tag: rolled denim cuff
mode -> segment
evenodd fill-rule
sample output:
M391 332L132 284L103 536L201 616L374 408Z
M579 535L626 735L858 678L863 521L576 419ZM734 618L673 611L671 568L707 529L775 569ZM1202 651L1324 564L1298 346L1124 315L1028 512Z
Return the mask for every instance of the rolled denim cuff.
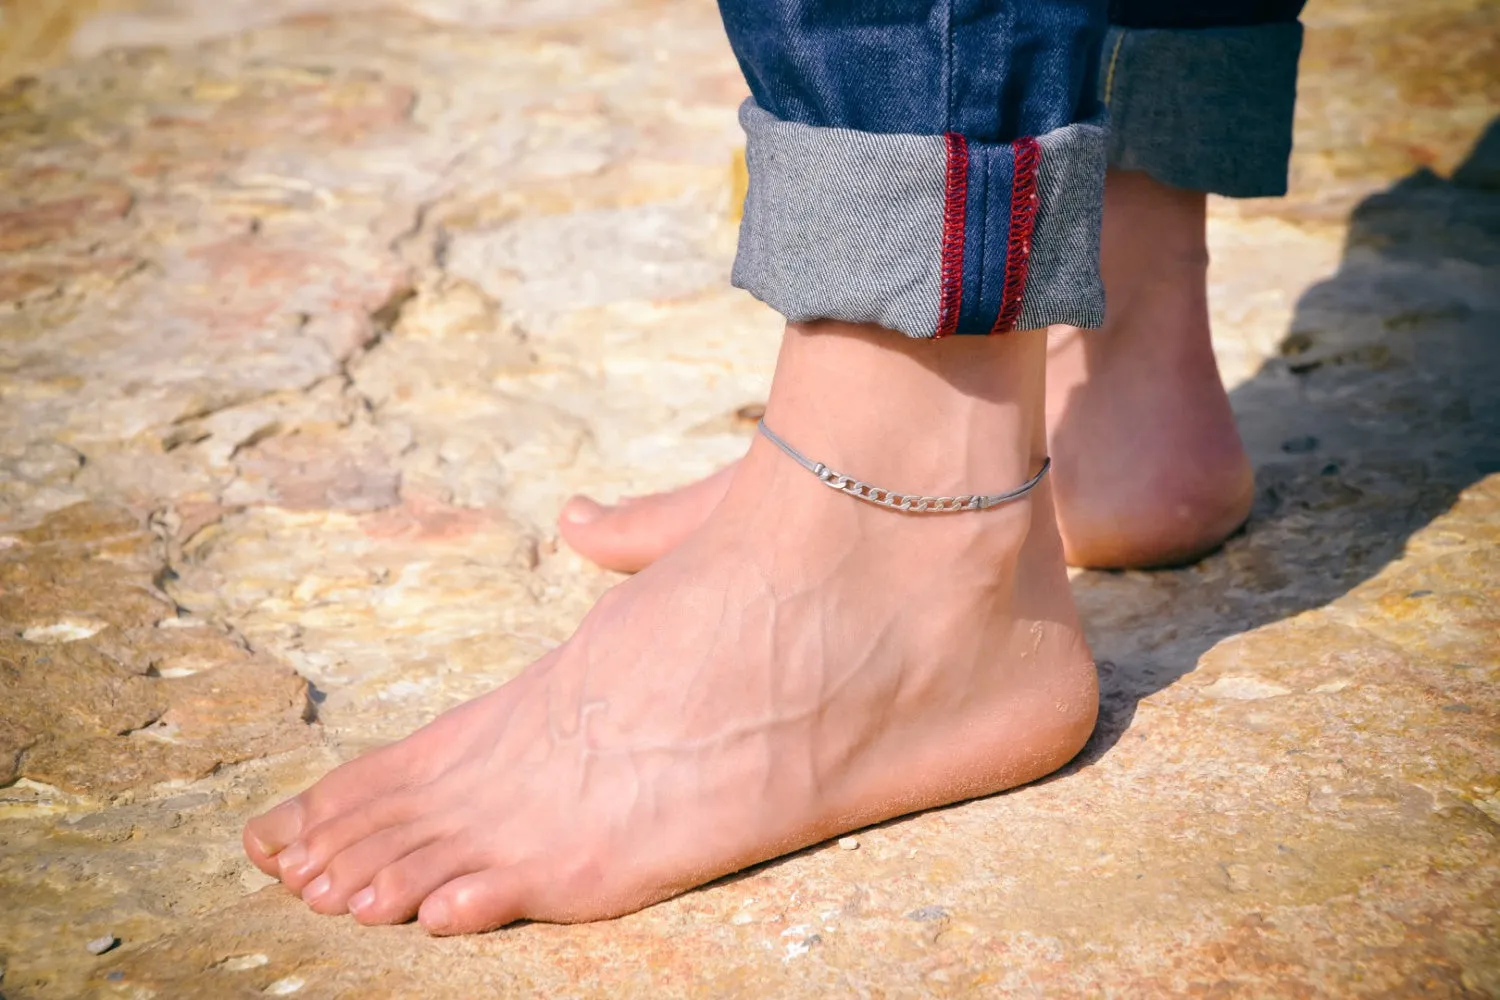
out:
M886 134L808 125L778 119L748 99L739 112L747 137L748 188L732 281L794 321L830 319L877 324L917 338L996 333L1060 323L1091 327L1102 323L1104 300L1097 266L1106 134L1101 122L1086 122L1004 144L969 142L961 136Z
M1110 117L1109 166L1145 172L1158 180L1177 187L1236 197L1274 196L1286 193L1302 25L1291 22L1244 27L1188 29L1152 29L1110 28L1101 53L1100 95Z

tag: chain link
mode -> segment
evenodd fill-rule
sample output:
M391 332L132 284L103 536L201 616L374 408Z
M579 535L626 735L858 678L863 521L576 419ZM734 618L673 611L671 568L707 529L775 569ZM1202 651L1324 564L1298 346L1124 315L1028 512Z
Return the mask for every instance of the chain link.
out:
M880 488L832 470L805 457L768 428L763 419L758 424L759 432L829 487L872 504L908 513L942 513L983 510L1023 497L1040 483L1050 468L1050 457L1045 458L1037 474L1019 487L1003 493L986 495L938 496L908 495Z

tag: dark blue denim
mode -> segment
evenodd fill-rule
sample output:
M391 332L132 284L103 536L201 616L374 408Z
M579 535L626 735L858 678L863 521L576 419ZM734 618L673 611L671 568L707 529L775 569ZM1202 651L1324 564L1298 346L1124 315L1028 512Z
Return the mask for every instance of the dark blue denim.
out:
M729 39L758 105L778 118L818 126L836 126L877 133L940 134L956 131L975 143L1006 143L1024 135L1038 135L1097 114L1098 54L1106 24L1104 0L1059 0L1000 3L983 0L721 0L720 5Z
M1008 143L1021 136L1041 134L1097 115L1099 52L1106 27L1181 29L1244 27L1296 22L1306 0L864 0L719 0L727 35L759 107L784 120L879 133L936 134L956 132L977 143Z
M1246 27L1297 22L1306 0L1216 0L1195 3L1182 0L1109 0L1108 16L1110 25L1123 28L1154 29L1192 29Z

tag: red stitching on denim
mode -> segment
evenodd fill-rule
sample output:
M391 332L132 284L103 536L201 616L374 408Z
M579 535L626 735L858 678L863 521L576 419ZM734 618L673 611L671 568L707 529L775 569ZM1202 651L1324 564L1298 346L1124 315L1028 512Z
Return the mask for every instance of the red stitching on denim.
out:
M1020 316L1032 246L1033 229L1039 204L1037 188L1037 172L1040 160L1040 145L1034 137L1023 137L1014 142L1014 163L1010 226L1002 301L1002 305L991 334L1003 333L1013 330Z
M945 136L947 156L941 261L940 309L935 338L943 338L955 332L961 310L965 219L966 215L968 158L967 143L962 135L948 132Z

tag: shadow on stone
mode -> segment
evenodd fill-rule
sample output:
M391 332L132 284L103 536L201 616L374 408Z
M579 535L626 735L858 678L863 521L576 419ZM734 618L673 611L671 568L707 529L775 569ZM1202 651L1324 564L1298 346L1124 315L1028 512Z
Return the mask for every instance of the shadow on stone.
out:
M1257 498L1249 524L1217 553L1193 566L1165 571L1080 574L1073 584L1101 670L1101 717L1093 739L1064 774L1102 758L1130 727L1138 703L1196 669L1200 657L1221 640L1331 603L1373 576L1401 553L1409 537L1451 506L1462 489L1500 468L1500 281L1500 125L1497 118L1450 181L1423 169L1357 206L1338 273L1305 293L1277 357L1229 394L1257 474Z

